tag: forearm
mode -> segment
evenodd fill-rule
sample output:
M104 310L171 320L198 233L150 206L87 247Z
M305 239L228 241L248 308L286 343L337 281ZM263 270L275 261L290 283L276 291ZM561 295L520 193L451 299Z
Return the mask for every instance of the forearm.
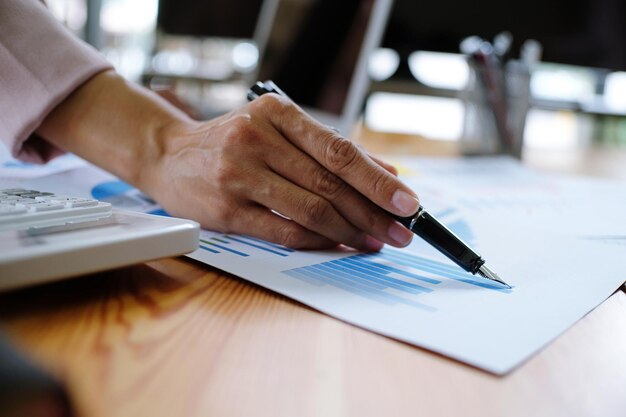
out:
M159 159L173 131L181 131L181 126L196 123L185 114L154 93L124 79L113 71L106 71L95 76L80 87L51 112L37 130L37 134L61 148L74 153L112 173L132 184L139 186L142 181L142 175L150 164Z

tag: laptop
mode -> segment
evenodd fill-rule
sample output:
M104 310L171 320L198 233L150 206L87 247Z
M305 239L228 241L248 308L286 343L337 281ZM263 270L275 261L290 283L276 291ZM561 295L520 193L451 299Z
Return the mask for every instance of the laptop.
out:
M158 19L159 39L181 53L194 54L203 49L202 39L220 38L233 40L250 39L256 46L258 65L251 71L246 70L233 80L229 80L230 72L225 72L217 66L214 74L211 66L202 65L202 71L198 68L174 75L170 73L171 69L155 67L143 75L148 78L170 76L216 82L223 81L232 88L207 90L212 91L229 92L218 99L200 94L191 94L186 90L183 94L204 119L210 119L245 103L245 90L256 81L272 80L290 97L318 120L335 128L345 135L350 133L362 109L365 96L369 87L367 68L370 54L381 42L393 0L257 0L249 2L238 0L224 5L216 0L203 2L201 7L191 0L180 1L168 0L160 2ZM244 88L238 99L232 95L240 88Z
M369 87L367 68L370 54L381 42L393 0L313 0L309 1L277 0L266 0L271 6L266 6L266 10L271 10L272 18L268 17L269 12L263 15L257 27L257 37L262 44L262 54L256 75L258 80L272 80L292 99L319 121L335 128L344 135L350 134L362 109L365 96Z

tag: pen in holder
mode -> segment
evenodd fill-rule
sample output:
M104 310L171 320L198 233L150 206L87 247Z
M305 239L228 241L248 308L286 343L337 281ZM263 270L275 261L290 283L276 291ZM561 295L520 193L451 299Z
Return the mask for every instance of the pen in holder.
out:
M526 116L529 108L530 72L527 64L519 61L504 62L494 51L490 43L482 40L474 40L472 45L463 48L468 57L468 62L470 69L470 79L467 87L462 93L465 109L463 132L461 143L463 153L469 155L507 154L519 158L521 157Z

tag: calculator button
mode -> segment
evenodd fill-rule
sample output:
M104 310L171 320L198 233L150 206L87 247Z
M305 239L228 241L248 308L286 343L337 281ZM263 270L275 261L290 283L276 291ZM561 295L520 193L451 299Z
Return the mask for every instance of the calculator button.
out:
M27 209L24 207L6 206L0 206L0 216L15 215L25 213L27 212Z
M66 203L66 207L72 208L87 207L97 206L98 205L98 201L94 200L82 199L84 200L78 200L70 201Z
M64 207L63 205L54 203L47 203L43 203L30 205L28 208L29 212L39 212L57 210L63 209Z
M20 197L19 196L9 195L0 195L0 203L4 203L10 201L14 201L20 199Z
M61 197L56 196L50 197L48 201L63 204L68 208L88 207L97 206L99 201L77 197Z
M33 203L22 203L16 204L16 208L26 208L30 212L38 212L56 210L64 208L63 204L46 202L36 201L33 200Z
M4 191L4 194L9 195L11 195L20 196L24 194L34 193L37 191L33 190L17 189L11 189L13 190Z
M59 195L54 195L50 196L45 196L41 198L46 200L65 203L70 201L79 200L83 200L84 198Z
M8 189L0 190L3 194L11 195L15 195L12 193L17 193L26 192L27 190L20 188L16 188L14 189Z
M26 207L31 205L40 203L41 202L34 199L28 199L20 198L20 199L7 202L7 204L12 204L19 207Z
M20 197L25 198L34 198L46 196L52 196L53 194L54 193L42 192L31 192L29 193L21 194Z

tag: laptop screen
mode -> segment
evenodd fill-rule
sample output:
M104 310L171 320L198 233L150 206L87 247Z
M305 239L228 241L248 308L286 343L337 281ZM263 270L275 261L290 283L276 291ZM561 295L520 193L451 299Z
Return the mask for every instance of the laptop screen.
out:
M263 0L230 0L226 2L215 0L158 0L158 9L157 25L162 32L169 35L252 39L263 4Z
M374 7L375 0L281 0L278 5L259 70L259 80L274 80L294 101L304 106L339 116L344 112L348 97L363 48Z

